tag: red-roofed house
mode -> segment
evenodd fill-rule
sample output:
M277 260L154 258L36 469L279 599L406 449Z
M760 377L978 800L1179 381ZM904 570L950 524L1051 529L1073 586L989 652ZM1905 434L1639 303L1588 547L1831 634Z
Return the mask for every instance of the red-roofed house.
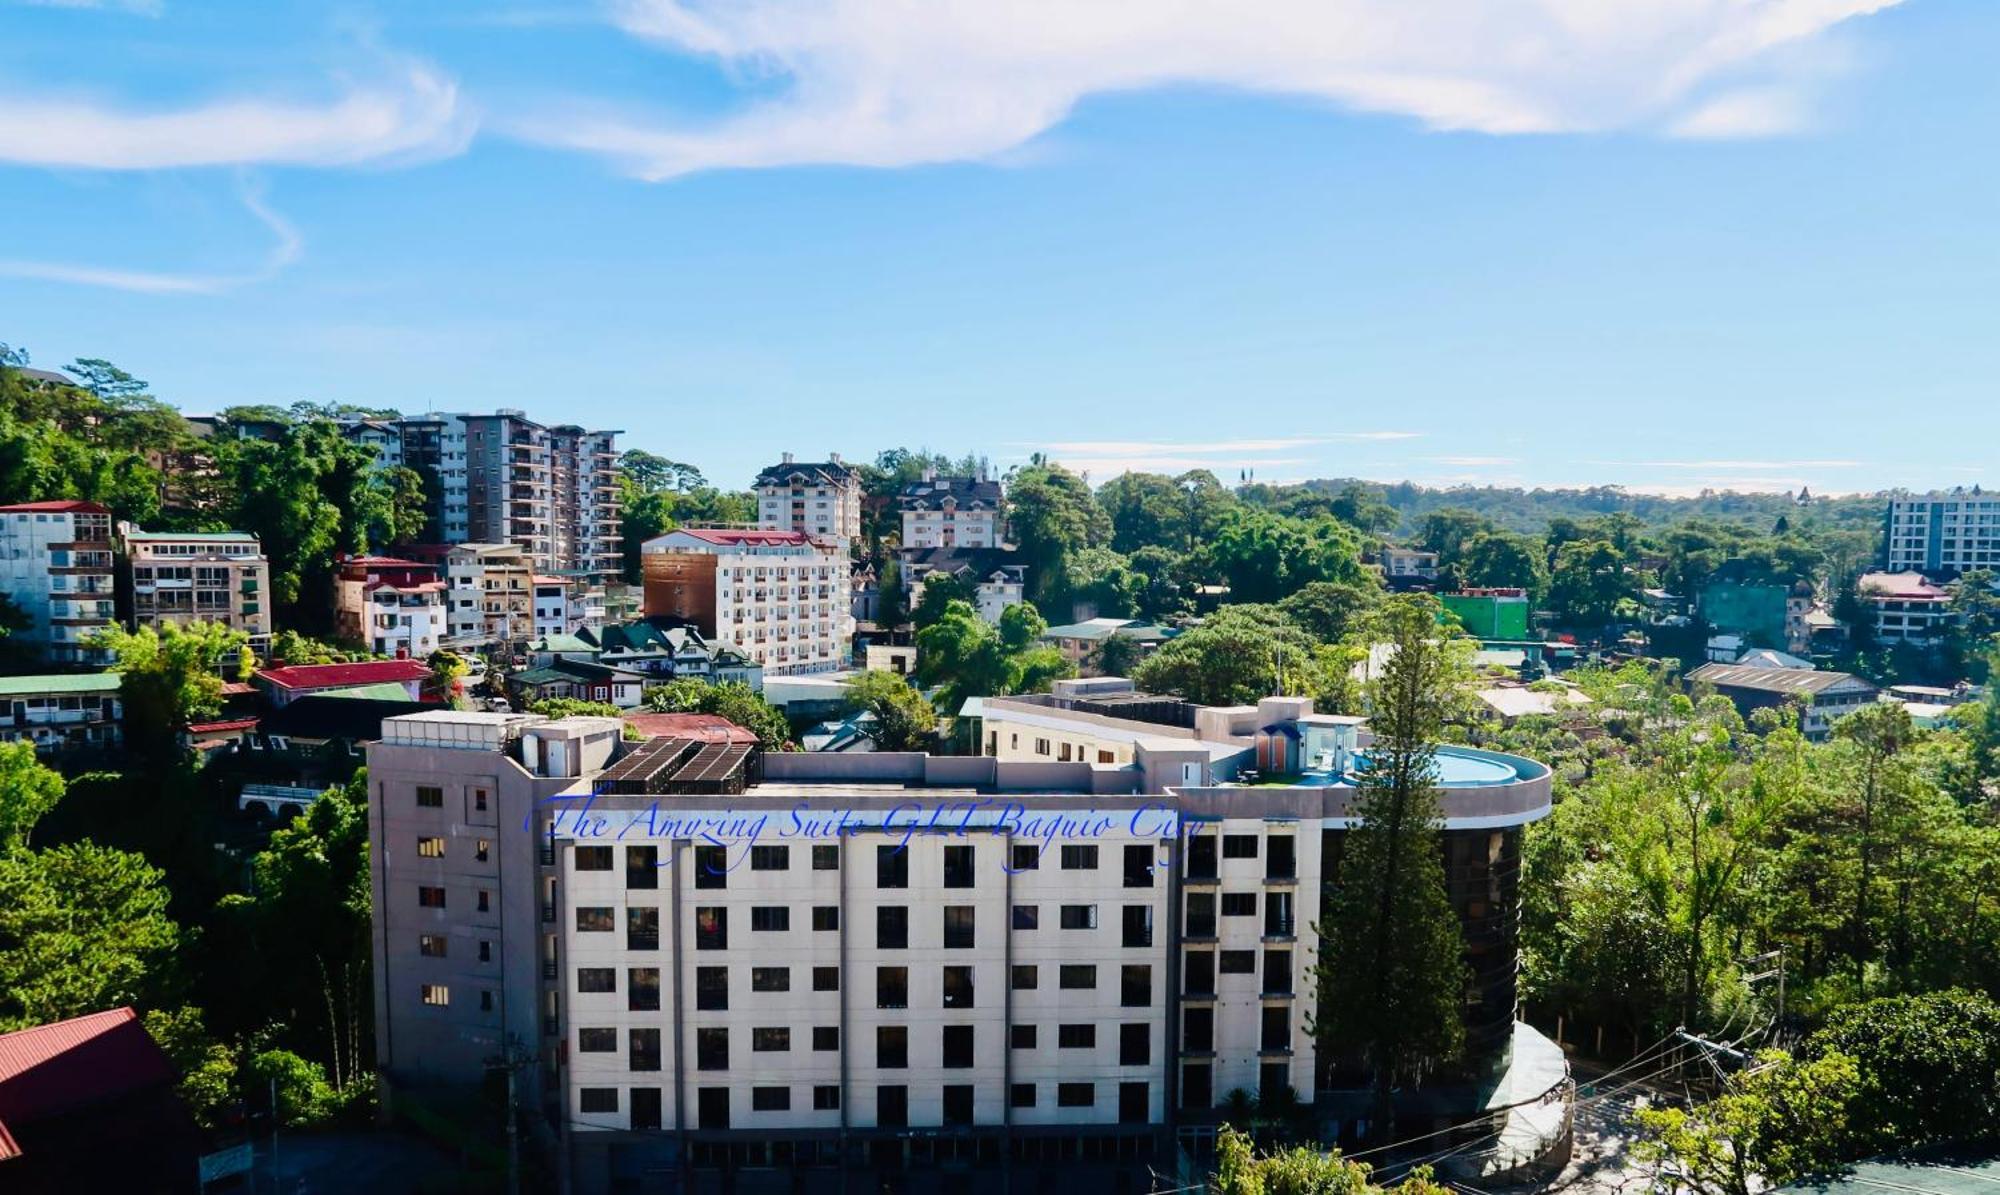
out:
M695 713L666 713L632 712L623 715L624 721L646 738L675 738L699 741L754 745L759 741L754 733L718 715Z
M356 663L289 666L258 670L254 679L276 706L281 707L301 697L333 691L385 685L399 686L411 701L422 700L422 685L432 675L429 667L420 660L400 659Z
M0 1190L12 1195L79 1195L84 1192L192 1192L198 1188L199 1131L175 1091L177 1070L128 1007L0 1035Z
M366 643L374 653L422 660L442 646L447 634L447 587L436 565L396 557L355 556L342 559L334 581L336 630L341 637Z
M112 527L109 509L93 502L67 500L32 502L0 506L0 593L10 598L26 617L28 625L15 638L38 649L49 662L63 664L108 664L107 653L84 646L91 637L112 625L115 616Z
M761 666L766 676L826 672L849 666L853 628L848 554L837 543L794 530L683 528L647 541L642 548L645 614L695 626L712 645L731 649Z
M1954 617L1950 604L1951 591L1914 572L1870 572L1859 577L1856 584L1858 596L1874 611L1876 639L1885 644L1901 643L1919 647L1930 647L1941 641Z

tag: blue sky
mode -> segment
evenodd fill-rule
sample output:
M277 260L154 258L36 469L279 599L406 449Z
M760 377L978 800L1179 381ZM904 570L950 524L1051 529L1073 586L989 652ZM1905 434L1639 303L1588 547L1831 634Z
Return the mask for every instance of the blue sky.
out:
M2000 483L1995 314L2000 7L1977 0L1062 0L616 0L605 4L0 2L0 336L52 367L80 354L113 358L188 410L309 397L441 410L521 406L540 418L625 428L628 443L693 463L732 486L783 451L863 455L893 444L987 453L1002 467L1040 449L1104 479L1128 467L1451 482L1848 490Z

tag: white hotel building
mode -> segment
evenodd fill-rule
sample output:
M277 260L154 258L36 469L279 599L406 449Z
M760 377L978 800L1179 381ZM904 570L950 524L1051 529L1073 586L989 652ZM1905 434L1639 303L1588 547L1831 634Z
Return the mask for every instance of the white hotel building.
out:
M1885 563L1888 573L1917 572L1936 577L1951 576L1976 569L2000 570L2000 494L1960 489L1949 492L1891 500L1887 518Z
M1356 727L1300 726L1298 701L1271 709L1234 752L1169 736L1136 742L1120 766L893 754L759 754L753 746L671 739L624 743L617 720L439 712L389 719L369 752L378 1058L391 1108L398 1092L478 1084L494 1057L519 1057L535 1142L561 1160L573 1190L799 1190L881 1182L913 1191L1036 1189L1055 1181L1134 1182L1175 1169L1178 1144L1198 1152L1229 1093L1289 1090L1312 1107L1328 1140L1354 1139L1368 1113L1350 1058L1317 1048L1310 1032L1323 861L1338 855ZM1466 1119L1525 1066L1564 1079L1559 1050L1514 1021L1514 874L1521 827L1549 810L1549 772L1529 761L1452 747L1444 794L1449 884L1467 930L1469 1056L1459 1079L1441 1078L1402 1123L1413 1132ZM1238 770L1290 761L1297 783L1240 786Z
M730 648L762 667L767 677L836 671L849 665L854 628L848 555L836 542L796 531L683 528L645 542L641 554L646 616L672 618L693 626L713 645Z

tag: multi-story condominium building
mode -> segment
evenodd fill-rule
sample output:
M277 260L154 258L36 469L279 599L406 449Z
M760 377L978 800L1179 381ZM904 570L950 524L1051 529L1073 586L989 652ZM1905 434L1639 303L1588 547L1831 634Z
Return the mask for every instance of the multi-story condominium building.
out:
M455 544L437 554L426 548L422 555L441 555L447 589L447 647L475 647L523 642L534 639L533 580L536 570L525 549L516 543L468 543Z
M983 620L996 625L1007 608L1025 601L1025 566L1014 562L1016 555L1009 549L953 549L936 548L924 550L906 549L899 553L900 577L911 605L921 600L922 588L938 575L951 576L971 589L973 604ZM871 622L875 612L872 603L879 602L879 586L869 585L865 588L870 604L866 606Z
M446 414L387 421L363 420L345 424L348 437L373 449L380 466L404 465L426 476L436 497L427 537L446 543L511 542L522 546L542 571L574 576L600 585L619 569L619 512L616 482L616 430L589 431L574 425L545 426L530 420L519 410L503 410L490 414Z
M1728 697L1746 717L1757 710L1797 704L1801 707L1800 730L1808 739L1826 739L1835 720L1877 701L1879 690L1873 683L1848 673L1802 668L1755 667L1736 664L1708 663L1688 674L1690 683L1712 686L1718 693Z
M564 633L581 623L579 605L572 597L572 583L566 578L537 575L531 578L533 623L536 637Z
M113 672L0 678L0 741L32 741L40 752L52 754L68 751L113 748L122 741L121 675Z
M762 529L802 533L835 542L844 550L861 536L862 492L859 473L834 453L825 462L799 463L790 452L783 454L781 464L761 470L752 487L758 498L759 525Z
M148 532L125 523L120 529L130 580L131 622L134 628L195 621L218 622L247 633L252 650L263 651L273 632L268 562L255 535L241 532L205 533Z
M64 664L100 664L108 661L108 652L88 646L89 639L112 625L115 618L115 581L111 516L107 507L88 501L54 500L0 506L0 593L10 598L26 617L28 626L15 635L20 642L38 649L49 662Z
M1856 582L1857 596L1873 611L1875 636L1878 642L1925 648L1940 645L1956 616L1952 610L1950 589L1928 580L1921 572L1873 572L1861 575Z
M901 544L904 549L1000 548L1004 537L1003 490L1000 482L981 475L970 477L938 477L934 469L926 469L922 479L905 486L897 497L902 523Z
M447 592L437 566L396 557L366 556L342 559L335 577L335 632L343 639L365 643L375 654L422 659L444 646L448 635Z
M2000 493L1987 493L1975 488L1892 500L1886 518L1885 569L1890 572L1918 572L1936 576L1949 576L1975 569L2000 570Z
M1240 745L1162 735L1134 743L1126 765L898 754L760 754L751 743L670 737L624 742L619 720L441 712L387 719L369 752L377 1052L391 1103L403 1087L480 1084L497 1058L511 1060L537 1136L553 1142L580 1194L669 1182L686 1191L729 1185L731 1171L777 1166L805 1190L852 1182L932 1191L973 1171L1035 1186L1172 1172L1177 1132L1211 1133L1231 1092L1294 1093L1314 1108L1324 1140L1353 1142L1372 1100L1349 1050L1316 1044L1314 964L1324 887L1350 817L1358 734L1352 719L1321 724L1299 698L1223 723L1252 731ZM1524 759L1450 746L1440 756L1447 881L1467 942L1466 1057L1431 1080L1398 1124L1412 1134L1479 1116L1501 1085L1543 1073L1558 1115L1566 1077L1558 1048L1515 1020L1516 876L1522 827L1550 810L1549 770ZM1257 786L1232 779L1255 763Z
M742 654L769 676L834 671L849 665L854 625L850 599L848 555L832 542L795 531L684 528L650 540L641 548L646 614L650 618L665 618L694 625L711 644Z

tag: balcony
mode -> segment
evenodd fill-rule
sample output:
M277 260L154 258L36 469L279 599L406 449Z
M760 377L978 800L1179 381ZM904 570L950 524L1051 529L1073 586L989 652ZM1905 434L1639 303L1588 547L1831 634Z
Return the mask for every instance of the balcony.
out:
M559 964L554 960L545 960L542 964L542 976L545 981L553 981L559 979Z

